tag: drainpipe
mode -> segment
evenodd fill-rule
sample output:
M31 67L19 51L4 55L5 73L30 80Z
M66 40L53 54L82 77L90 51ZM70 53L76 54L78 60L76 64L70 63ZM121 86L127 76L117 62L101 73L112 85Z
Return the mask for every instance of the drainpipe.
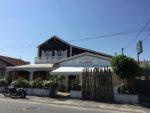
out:
M70 58L72 55L72 46L70 46Z
M29 81L30 79L30 81L33 80L33 71L30 71Z

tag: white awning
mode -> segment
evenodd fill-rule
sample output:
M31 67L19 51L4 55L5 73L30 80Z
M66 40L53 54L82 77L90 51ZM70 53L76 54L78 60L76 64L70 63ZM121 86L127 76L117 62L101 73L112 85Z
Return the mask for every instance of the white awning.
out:
M81 75L83 71L84 67L60 67L50 72L51 75Z
M50 72L51 75L82 75L83 69L86 67L60 67ZM87 68L91 70L92 69L93 71L94 67L89 67L91 68ZM104 67L100 67L102 70L106 68ZM112 72L112 68L111 67L107 67L111 70Z

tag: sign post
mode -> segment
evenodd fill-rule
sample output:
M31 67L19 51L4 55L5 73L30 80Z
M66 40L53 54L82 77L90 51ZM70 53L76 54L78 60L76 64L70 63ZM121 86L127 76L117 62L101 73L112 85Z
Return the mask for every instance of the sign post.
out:
M136 48L137 50L137 54L138 64L139 66L139 55L143 52L142 41L141 40L137 43Z

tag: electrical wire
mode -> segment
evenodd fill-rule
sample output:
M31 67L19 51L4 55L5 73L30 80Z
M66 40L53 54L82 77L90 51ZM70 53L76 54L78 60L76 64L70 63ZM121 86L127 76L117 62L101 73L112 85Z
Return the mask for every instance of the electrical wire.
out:
M115 38L113 37L118 38L123 38L121 37L114 37L116 36L125 35L139 32L141 30L139 29L136 29L132 30L121 32L110 34L103 35L95 37L83 38L75 40L70 40L67 42L78 42L90 40L104 38L113 38L111 37ZM34 46L34 47L37 45L29 44L27 45L18 45L10 46L0 47L0 51L2 49L17 48L21 48L22 46L22 48L26 47L30 47ZM146 27L148 28L143 30L144 31L150 31L150 27Z
M104 38L110 38L116 36L129 34L134 33L136 33L140 31L139 29L135 29L133 30L122 32L116 33L104 35L99 36L95 37L83 38L75 40L71 40L68 42L78 42L90 40ZM150 29L148 28L148 29L143 30L145 31L149 31Z
M147 38L148 40L149 35L150 37L150 32L148 32L143 40L140 41L144 42ZM136 51L136 49L135 49L131 52L131 56L133 56L133 55Z
M124 49L126 49L130 47L134 41L136 41L139 37L142 32L143 32L150 22L150 19L149 19L144 26L138 33L134 39L132 40L131 41Z

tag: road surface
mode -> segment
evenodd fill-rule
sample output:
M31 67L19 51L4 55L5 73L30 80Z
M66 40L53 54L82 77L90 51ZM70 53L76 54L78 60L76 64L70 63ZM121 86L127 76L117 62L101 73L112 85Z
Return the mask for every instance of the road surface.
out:
M67 106L61 105L57 105L42 103L33 102L26 100L22 100L12 99L6 98L8 99L0 99L0 113L35 113L33 112L40 113L125 113L127 112L113 111L106 110L100 109L85 108L81 107Z

